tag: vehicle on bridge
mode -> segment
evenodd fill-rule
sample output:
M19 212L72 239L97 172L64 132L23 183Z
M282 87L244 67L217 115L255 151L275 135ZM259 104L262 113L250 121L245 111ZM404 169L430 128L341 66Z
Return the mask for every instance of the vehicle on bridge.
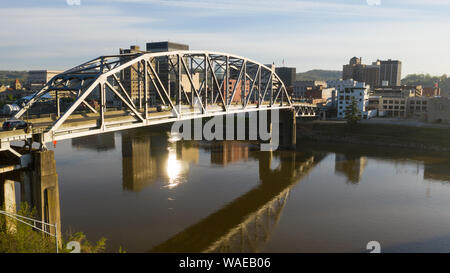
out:
M45 143L84 136L192 119L205 118L221 115L234 115L255 112L265 112L274 110L293 111L297 117L317 117L316 106L306 103L294 104L282 81L273 69L250 59L232 54L208 51L172 51L154 53L150 52L101 56L56 75L39 91L33 95L29 100L14 116L17 120L26 115L44 114L49 116L30 117L40 134L33 135L28 132L7 133L0 135L0 151L9 149L9 144L14 141L39 141L41 148L45 150ZM130 84L129 71L134 71L140 80L135 84ZM111 100L122 106L120 110L112 107ZM150 109L150 105L160 105L155 112ZM94 101L98 101L97 105L90 105Z
M3 123L2 128L4 130L9 131L19 129L26 129L26 131L31 131L32 124L18 119L14 119L12 120L8 120Z
M165 105L158 105L156 108L158 112L160 112L169 110L169 107Z

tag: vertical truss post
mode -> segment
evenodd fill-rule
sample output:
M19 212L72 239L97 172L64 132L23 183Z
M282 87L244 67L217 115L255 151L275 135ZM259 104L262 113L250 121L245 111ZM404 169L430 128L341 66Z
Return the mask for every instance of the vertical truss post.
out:
M100 129L103 130L104 130L105 122L106 102L105 93L105 86L104 82L101 82L100 85Z
M170 66L169 64L170 56L167 56L167 94L170 102L171 100L172 102L171 89L171 77L170 77L171 75Z
M144 98L144 112L145 110L144 116L147 123L148 117L148 97L149 93L148 82L148 77L147 72L148 74L147 68L148 64L147 60L144 60Z
M60 107L59 91L57 89L55 92L56 103L57 113L57 117L59 118L61 114Z
M270 86L270 107L272 107L273 103L273 70L270 75L270 80L269 78Z
M181 112L182 92L182 88L181 83L182 79L181 62L181 58L180 54L177 54L177 70L178 78L177 76L178 82L178 92L177 99L178 111L181 117Z
M193 107L194 105L195 93L194 91L195 87L192 87L191 92L191 106ZM193 58L194 57L190 56L190 61L189 74L192 75L193 75ZM186 72L187 73L188 73L187 69Z
M227 54L226 59L226 63L225 80L225 94L226 110L228 113L229 97L229 57Z
M142 82L141 84L142 77L142 73L141 62L138 62L137 65L137 70L138 78L137 76L138 84L138 89L139 105L139 109L142 109L142 97L143 99L142 92Z
M208 67L207 60L208 56L206 53L204 56L204 98L205 96L204 101L205 101L204 105L206 112L208 108L208 95L207 97L208 89L208 78L207 80L208 75L207 71Z
M261 73L262 75L261 65L259 65L259 70L260 70L258 82L258 87L257 100L258 104L257 107L260 108L261 100L261 77L262 79Z
M244 86L241 89L241 102L242 106L244 106L246 99L245 101L246 95L246 89L247 71L246 62L243 63L244 69L244 76L242 84Z

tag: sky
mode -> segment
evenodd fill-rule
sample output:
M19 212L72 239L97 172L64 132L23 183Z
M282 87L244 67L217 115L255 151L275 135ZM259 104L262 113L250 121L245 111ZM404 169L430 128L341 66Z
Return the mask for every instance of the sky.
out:
M413 73L429 73L433 75L450 74L450 56L449 52L450 36L450 0L277 0L64 0L0 0L0 70L67 69L100 55L117 54L120 48L126 48L135 44L145 49L146 42L169 40L188 44L190 49L226 52L247 57L265 64L274 62L278 66L296 67L298 72L314 69L341 70L343 65L353 56L362 57L363 63L369 64L378 59L397 59L403 62L403 76Z

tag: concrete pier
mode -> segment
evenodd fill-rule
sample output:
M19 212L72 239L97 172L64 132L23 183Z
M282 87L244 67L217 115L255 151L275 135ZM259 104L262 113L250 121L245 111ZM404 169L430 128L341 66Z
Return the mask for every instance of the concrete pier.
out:
M295 149L296 147L296 117L295 110L291 109L287 110L284 110L280 111L279 119L280 126L279 131L280 129L280 148L283 149Z
M27 202L31 207L36 209L37 213L37 218L50 224L57 224L58 240L61 245L61 230L60 207L58 177L56 170L56 165L53 151L48 150L46 151L34 151L31 153L32 157L32 164L30 168L3 173L0 177L0 203L5 206L5 210L12 213L16 213L17 202L15 190L15 181L20 183L20 202ZM55 233L54 227L45 229L49 232Z
M33 167L28 174L33 189L32 192L32 204L37 210L39 218L50 224L57 224L59 236L61 234L60 211L59 189L58 178L56 171L56 165L54 157L54 152L50 150L45 151L32 152ZM49 232L53 233L56 231L52 228Z

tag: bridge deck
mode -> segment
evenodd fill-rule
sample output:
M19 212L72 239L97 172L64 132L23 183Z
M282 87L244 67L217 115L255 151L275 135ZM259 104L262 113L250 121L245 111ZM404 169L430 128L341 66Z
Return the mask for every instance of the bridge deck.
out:
M200 110L195 110L187 106L182 106L181 115L178 117L170 111L165 111L159 112L154 108L149 108L148 113L148 118L143 122L137 119L134 114L123 110L110 111L105 113L105 117L104 128L99 128L100 113L76 113L70 116L52 136L47 136L43 142L48 142L61 140L102 133L160 124L169 123L179 120L184 120L230 114L234 114L264 110L276 109L280 110L301 107L315 107L309 104L296 104L292 106L278 106L260 105L259 107L255 104L250 104L245 108L239 105L231 106L226 113L219 105L209 106L207 114L203 114ZM33 128L32 132L26 133L24 129L19 129L12 131L0 131L0 151L9 148L9 143L16 141L21 141L32 138L32 134L36 134L43 133L55 123L57 119L56 117L45 117L25 120L33 124ZM143 110L138 111L144 116Z

